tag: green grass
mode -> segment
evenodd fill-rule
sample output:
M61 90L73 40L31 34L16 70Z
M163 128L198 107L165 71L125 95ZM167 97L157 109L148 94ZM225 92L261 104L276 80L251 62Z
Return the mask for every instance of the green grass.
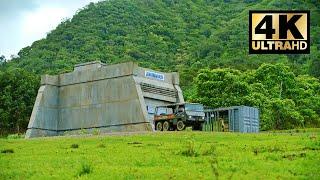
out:
M12 153L0 153L0 179L68 179L73 178L96 179L211 179L215 178L224 179L293 179L320 179L320 131L316 129L312 131L304 131L280 132L253 134L227 133L197 132L183 132L153 133L125 136L97 136L63 137L28 139L0 139L0 151L12 150Z

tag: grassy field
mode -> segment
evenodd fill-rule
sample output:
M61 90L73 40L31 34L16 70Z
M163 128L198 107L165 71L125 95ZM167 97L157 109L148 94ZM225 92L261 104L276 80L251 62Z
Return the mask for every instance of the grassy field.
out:
M68 179L73 178L96 179L212 179L216 178L223 179L301 179L320 179L320 131L315 129L307 131L293 131L252 134L226 133L198 132L178 132L138 134L134 135L63 137L28 139L30 140L4 138L0 139L0 179Z

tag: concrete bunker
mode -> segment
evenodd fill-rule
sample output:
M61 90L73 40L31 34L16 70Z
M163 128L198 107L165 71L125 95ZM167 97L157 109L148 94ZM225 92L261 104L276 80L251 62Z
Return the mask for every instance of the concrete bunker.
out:
M164 73L145 68L139 67L136 63L132 62L110 65L95 61L76 65L73 72L53 76L45 75L41 77L41 83L28 126L26 134L26 138L47 136L54 136L68 134L77 134L82 131L89 133L97 130L103 133L112 132L154 131L152 120L155 106L184 102L182 92L179 86L179 77L177 73Z

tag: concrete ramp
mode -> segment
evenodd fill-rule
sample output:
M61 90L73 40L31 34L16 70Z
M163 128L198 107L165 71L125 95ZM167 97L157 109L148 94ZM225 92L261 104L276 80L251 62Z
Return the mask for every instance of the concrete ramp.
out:
M73 72L54 76L44 75L41 79L41 83L26 134L26 138L72 134L101 132L99 133L116 132L153 131L152 120L155 106L167 104L171 103L184 102L181 90L179 86L179 78L177 73L164 73L139 67L136 63L131 62L112 65L107 65L96 61L87 63L76 65Z

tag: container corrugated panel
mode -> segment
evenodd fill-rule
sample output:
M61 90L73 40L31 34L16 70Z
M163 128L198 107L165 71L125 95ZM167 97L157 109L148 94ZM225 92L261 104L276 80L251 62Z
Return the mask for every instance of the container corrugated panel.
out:
M240 130L239 115L239 109L234 109L232 110L233 112L233 116L234 120L233 125L234 123L234 127L233 131L235 132L239 132Z
M236 112L236 109L238 108L240 112L239 119L240 131L238 132L259 132L259 111L257 108L245 106L238 106L240 107L234 107Z
M232 131L230 132L234 131L234 112L231 110L228 111L229 115L228 113L229 125L229 131Z

